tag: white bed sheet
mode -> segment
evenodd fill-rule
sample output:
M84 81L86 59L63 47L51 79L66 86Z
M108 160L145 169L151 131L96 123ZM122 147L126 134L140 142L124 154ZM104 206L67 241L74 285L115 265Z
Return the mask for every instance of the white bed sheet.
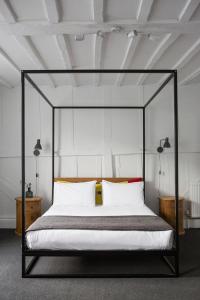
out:
M31 249L70 250L151 250L171 249L173 242L173 230L163 231L122 231L100 230L74 230L58 229L56 230L47 230L31 231L26 234L27 246ZM76 207L62 206L54 205L43 215L46 216L89 216L103 216L126 215L156 215L145 205L129 207L106 207L102 206L92 207L82 207L81 209Z

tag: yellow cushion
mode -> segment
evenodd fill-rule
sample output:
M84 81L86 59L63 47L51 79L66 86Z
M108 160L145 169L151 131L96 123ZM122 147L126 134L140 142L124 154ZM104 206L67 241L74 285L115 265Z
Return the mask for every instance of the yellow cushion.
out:
M102 193L102 185L101 183L97 183L96 186L96 205L101 205L103 204ZM127 182L129 181L125 181L121 182L118 183L122 184L129 183Z
M102 205L103 204L102 201L102 184L101 183L97 183L96 186L96 205Z

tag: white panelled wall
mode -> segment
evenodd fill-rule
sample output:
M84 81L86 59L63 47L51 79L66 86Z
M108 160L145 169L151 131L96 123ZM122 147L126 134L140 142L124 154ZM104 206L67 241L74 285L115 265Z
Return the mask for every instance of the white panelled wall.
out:
M55 143L56 167L56 176L82 177L99 176L134 176L142 176L142 113L138 110L76 110L64 110L56 112L56 139ZM147 144L146 149L147 153L147 202L156 212L158 208L158 202L157 198L159 194L174 194L173 125L173 93L172 86L167 86L159 96L159 100L148 108L146 123ZM21 167L20 163L21 139L20 133L21 125L20 113L21 109L20 88L10 89L0 88L0 227L15 227L15 197L21 193ZM26 97L26 182L32 182L35 193L35 186L36 160L32 153L37 138L40 138L43 149L38 160L40 178L39 179L39 194L44 198L43 205L44 210L49 206L51 199L51 110L48 106L33 89L27 86ZM179 87L179 118L180 136L179 140L180 160L180 194L188 198L189 185L200 179L200 122L199 118L200 106L200 85L192 85ZM62 86L57 88L41 87L47 96L57 105L142 105L155 90L154 86L137 87L133 86L113 87L76 87ZM159 156L156 151L160 139L169 136L172 147ZM190 225L199 226L197 219Z

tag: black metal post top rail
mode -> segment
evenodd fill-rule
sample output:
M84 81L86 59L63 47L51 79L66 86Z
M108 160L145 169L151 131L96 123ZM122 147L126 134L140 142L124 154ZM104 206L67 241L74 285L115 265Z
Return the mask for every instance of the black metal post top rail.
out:
M144 107L142 106L54 106L55 109L144 109Z
M23 77L28 80L31 85L36 89L41 96L52 108L59 109L145 109L161 91L167 84L170 80L176 76L177 76L177 70L151 70L129 69L109 69L101 70L93 69L71 70L65 70L61 69L63 70L23 70L21 71L22 77ZM54 106L48 98L28 74L30 73L35 74L39 74L43 73L44 74L53 73L57 74L62 73L149 73L147 74L155 73L159 73L170 74L157 89L156 91L150 98L143 106Z
M40 74L44 73L45 74L49 73L53 74L58 73L139 73L137 74L147 73L151 74L152 73L161 74L166 73L164 74L169 74L177 72L177 70L165 69L57 69L39 70L28 70L26 69L21 71L21 72L26 73L36 73Z
M156 97L168 83L173 78L174 94L174 125L175 155L174 159L175 163L175 210L176 214L175 241L174 248L170 250L158 250L152 251L147 250L131 251L130 253L135 255L140 254L144 255L149 254L157 255L163 257L165 261L172 271L174 277L179 275L179 237L178 233L179 225L178 202L179 193L178 184L178 113L177 70L172 70L160 69L155 70L129 69L100 69L65 70L21 70L22 96L22 156L21 154L22 160L22 277L70 277L87 277L87 274L30 274L30 273L40 256L68 256L85 255L85 252L77 251L59 251L49 250L45 251L39 250L28 250L26 243L26 231L25 227L26 221L25 208L26 210L25 191L25 141L26 137L25 132L25 81L27 80L34 89L39 93L41 97L52 109L52 201L53 203L54 185L54 177L55 143L55 110L58 109L140 109L143 115L143 128L142 132L143 136L143 179L145 185L145 157L146 153L145 146L146 135L145 124L145 112L147 107ZM89 73L136 73L140 74L144 73L151 74L166 74L165 78L155 92L143 106L54 106L49 99L41 89L34 81L29 74L48 74L48 73L52 74ZM130 277L167 277L168 274L131 274L124 274ZM117 274L93 274L99 277L123 277L123 274ZM28 267L26 269L26 257L35 256ZM174 257L174 264L167 260L167 256L170 256ZM124 251L120 254L125 255ZM145 195L145 186L144 188L144 197ZM86 254L94 254L89 252Z

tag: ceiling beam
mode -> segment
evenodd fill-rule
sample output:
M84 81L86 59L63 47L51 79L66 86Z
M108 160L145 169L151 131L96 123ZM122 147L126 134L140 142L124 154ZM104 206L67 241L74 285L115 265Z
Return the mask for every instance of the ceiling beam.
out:
M64 35L60 34L62 35L56 35L54 36L55 42L57 47L62 61L63 61L65 68L72 69L71 57L71 52L65 40ZM58 23L60 18L59 15L58 5L58 1L54 0L43 0L44 6L49 23L53 24ZM72 86L77 86L77 83L74 74L69 74Z
M104 0L93 0L92 5L92 12L93 20L97 23L102 23L104 20Z
M20 69L16 64L8 55L1 47L0 50L0 55L5 61L6 59L6 61L15 71L20 72Z
M187 0L187 1L180 14L178 19L180 23L181 22L188 22L191 18L197 8L200 3L200 1L198 0Z
M122 63L120 67L120 69L128 69L132 61L134 55L141 39L140 35L135 37L131 38L128 42L124 57ZM137 13L137 21L143 23L147 22L149 16L151 12L153 1L153 0L148 1L142 0L140 0L140 1ZM125 73L119 73L116 79L115 84L116 85L121 85L124 79L125 75Z
M29 37L25 36L20 36L16 35L15 38L22 48L26 51L28 55L35 64L40 68L38 69L47 69L47 68L39 53L32 43ZM0 11L1 11L4 18L7 23L13 23L17 21L17 19L8 1L1 0L0 3ZM10 64L15 70L20 71L20 70L14 62L9 58L7 54L1 51L0 54L3 54L4 56ZM48 76L50 84L55 87L55 83L53 78L51 74L50 74L46 76ZM20 23L18 22L15 24L17 25ZM14 25L12 24L6 24L9 25ZM47 1L45 2L49 2L51 1Z
M44 8L47 18L50 23L58 23L59 21L59 16L58 5L58 1L54 0L43 0Z
M125 53L122 63L120 67L120 69L127 69L129 66L132 60L135 53L137 47L139 43L141 38L139 37L134 37L129 39L127 47ZM115 83L115 85L121 85L125 75L125 73L119 73L117 76Z
M192 72L188 75L183 78L183 79L179 81L179 84L186 84L195 78L200 75L200 67L197 68L197 69Z
M188 22L191 18L194 12L198 6L200 4L198 0L188 0L186 3L185 8L182 12L179 18L179 21L182 22ZM197 42L187 51L185 55L185 59L183 58L181 63L180 64L179 68L184 66L199 50L199 40L197 40ZM200 72L200 68L197 68L197 69L184 77L179 83L181 84L185 84L187 83L198 76L199 76Z
M17 18L16 17L16 16L8 0L7 1L5 0L1 0L0 3L0 13L4 19L7 23L15 23Z
M93 48L93 64L95 69L100 69L101 67L102 52L103 36L99 36L99 35L95 33L94 37ZM104 0L93 0L92 13L94 22L97 23L103 23L104 21ZM92 75L94 75L94 85L98 86L99 84L100 79L100 75L101 74L97 73Z
M176 63L173 67L172 69L179 69L183 67L200 51L200 39L198 39L184 54Z
M184 67L199 51L200 53L200 39L198 39L184 54L173 66L171 69L180 69ZM167 76L165 74L161 79L159 83L161 83L165 80Z
M8 81L1 77L0 78L0 84L8 88L12 88L13 87Z
M72 52L69 43L70 42L66 40L68 39L62 35L56 35L55 37L55 41L58 49L59 51L60 56L64 64L67 69L73 69L72 60ZM76 78L74 74L69 74L71 82L73 86L77 86Z
M94 63L94 69L101 69L101 65L102 51L103 37L96 34L95 33L94 40L94 60L93 65ZM97 87L99 85L100 77L100 73L95 73L94 76L94 83Z
M98 30L110 32L111 27L116 24L116 22L105 22L101 24L95 24L94 21L87 22L83 21L84 22L60 22L56 24L45 24L41 22L18 22L15 24L0 23L0 29L8 34L21 35L23 36L28 35L38 35L45 34L49 35L56 34L67 34L88 33L95 34ZM145 26L139 23L134 20L123 20L118 22L117 20L117 24L124 28L124 32L127 32L133 29L133 28L139 31L155 33L160 34L175 33L184 34L200 34L200 21L191 22L185 23L181 23L170 20L166 22L164 21L155 22L149 21Z
M95 34L99 30L107 32L110 32L111 29L116 23L116 21L97 23L93 21L71 22L72 21L65 22L53 23L46 23L38 21L36 22L27 22L18 22L14 24L0 23L0 30L6 34L16 35L21 36L44 35L69 34L86 33ZM117 21L117 24L123 28L123 32L127 33L134 28L136 30L148 33L157 34L179 33L180 34L200 34L200 21L182 23L177 21L172 20L164 21L149 21L145 24L140 23L133 19L128 20L121 20Z
M149 1L144 0L140 0L139 6L137 12L137 21L143 23L147 22L151 12L152 7L154 0L147 0Z
M40 55L38 51L33 44L29 37L16 36L15 38L19 44L25 51L31 60L37 67L39 69L48 69L45 63ZM56 85L52 75L51 74L47 74L48 78L49 78L49 82L51 85L51 86L55 87Z
M177 38L178 36L178 34L167 34L162 40L147 62L147 63L144 68L145 69L149 69L154 67L154 66L160 59L164 53L171 45ZM139 77L138 82L137 80L137 85L142 85L149 74L141 74Z
M171 34L167 34L158 46L150 58L147 62L145 69L152 68L156 65L156 63L160 60L162 56L169 47L180 37L180 33L169 33ZM197 7L197 1L199 4L199 0L188 0L182 10L179 17L179 22L188 22ZM138 85L142 85L146 79L149 75L150 74L143 74L141 75L140 75L138 80L137 83ZM160 79L163 80L163 79L164 78Z

